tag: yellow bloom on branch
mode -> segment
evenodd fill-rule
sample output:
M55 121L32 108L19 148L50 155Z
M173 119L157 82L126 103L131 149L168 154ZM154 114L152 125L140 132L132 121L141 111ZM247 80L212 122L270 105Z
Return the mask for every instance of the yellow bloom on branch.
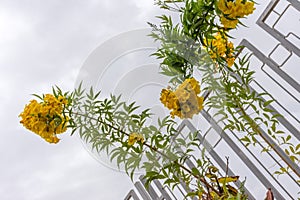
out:
M235 57L228 57L227 56L226 61L229 67L233 65L235 60Z
M229 19L223 16L220 17L220 22L222 23L225 28L232 28L232 29L236 27L238 23L238 19Z
M207 40L205 45L210 49L208 52L212 60L216 61L218 58L221 59L225 60L229 68L230 67L234 64L235 57L234 56L234 46L232 42L228 41L227 36L223 33L218 32L215 36L214 34L214 39Z
M170 114L173 119L175 115L181 118L192 118L194 114L198 114L203 108L203 97L197 96L200 92L200 87L199 83L196 79L192 78L190 78L185 80L182 84L178 86L178 88L174 91L167 89L163 89L161 93L160 101L162 102L164 106L171 110Z
M238 23L238 19L246 16L252 14L255 9L254 6L254 2L249 1L235 0L237 1L219 0L217 5L219 10L221 11L220 20L221 24L225 27L223 28L232 28L230 29L236 28L236 27Z
M128 145L131 146L135 144L137 142L144 143L144 138L141 134L137 133L133 132L135 133L131 133L129 136L128 141Z
M31 100L29 104L25 106L24 111L18 116L22 118L20 122L24 127L33 132L37 134L50 143L56 143L60 141L55 134L61 134L67 130L67 123L70 119L68 117L63 115L63 111L64 107L68 105L68 100L63 96L58 96L57 98L51 94L46 94L43 98L43 102L38 102L35 100Z

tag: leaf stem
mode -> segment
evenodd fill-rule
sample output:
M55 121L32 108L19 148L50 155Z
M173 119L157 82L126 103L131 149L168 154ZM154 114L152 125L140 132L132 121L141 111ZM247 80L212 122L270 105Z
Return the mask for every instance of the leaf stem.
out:
M179 163L175 160L174 163L175 164L177 165L185 171L190 174L196 178L205 185L205 186L213 191L220 196L221 196L221 193L218 191L205 180L205 178L195 174L189 169L183 165ZM112 125L98 118L98 119L94 117L88 116L87 116L84 114L74 112L71 114L87 117L89 118L105 125L112 129L113 129L127 136L131 135L127 133L119 128ZM143 145L147 147L151 150L154 151L164 157L169 160L171 160L167 155L160 151L155 147L151 146L153 145L148 144L145 142L143 142Z

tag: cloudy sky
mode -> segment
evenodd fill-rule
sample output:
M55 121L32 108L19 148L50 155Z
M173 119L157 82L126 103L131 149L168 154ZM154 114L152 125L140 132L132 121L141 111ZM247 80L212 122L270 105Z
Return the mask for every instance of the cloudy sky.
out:
M0 75L1 85L0 104L1 110L0 119L2 127L0 145L0 198L4 200L65 199L85 199L89 200L100 199L120 199L125 196L132 186L127 176L122 173L114 171L102 165L89 155L83 146L79 138L65 134L58 145L50 145L18 124L18 115L22 110L24 105L32 98L29 94L36 93L46 93L51 91L51 87L56 84L65 90L72 90L80 68L90 53L99 45L114 35L134 29L147 27L146 21L151 21L156 8L151 0L142 2L138 1L97 0L81 1L58 0L44 1L30 0L10 1L0 0L0 63L1 71Z
M151 0L129 0L125 1L115 0L53 0L49 1L27 0L0 0L0 106L1 110L0 117L1 130L0 151L0 199L5 200L32 200L41 199L45 200L60 199L85 200L108 199L122 199L132 187L130 180L124 173L118 172L102 165L93 158L85 149L78 137L64 134L59 144L55 145L48 144L35 135L24 129L19 123L18 116L27 102L32 98L30 94L35 93L39 94L50 92L53 85L57 85L66 90L72 90L81 67L90 54L101 44L119 33L147 27L146 21L155 21L154 16L160 13ZM242 29L240 37L246 37L253 29ZM255 22L259 14L248 18L250 28ZM257 6L257 13L260 13L267 5L261 1L261 5ZM253 37L254 42L258 39Z

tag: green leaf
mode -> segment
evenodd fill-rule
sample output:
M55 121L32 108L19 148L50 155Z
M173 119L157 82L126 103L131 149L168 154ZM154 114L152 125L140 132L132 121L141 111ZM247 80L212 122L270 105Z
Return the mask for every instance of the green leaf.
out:
M201 174L200 173L198 169L196 168L192 168L192 173L197 176Z
M292 155L291 157L290 155L290 158L294 163L299 160L297 157Z
M296 151L298 151L300 148L300 142L296 147Z
M295 154L295 151L293 147L291 146L289 146L291 152Z
M43 101L43 98L40 96L36 94L32 94L30 95L34 96Z
M288 149L286 149L284 150L287 155L290 155L290 151L289 153Z
M250 138L249 138L246 136L244 136L244 137L240 139L242 141L246 143L250 143L251 142Z
M226 184L230 182L236 182L239 178L239 176L227 176L229 177L224 177L218 178L218 182L224 184Z
M272 103L273 102L275 101L272 99L271 100L265 101L263 104L264 107L266 107Z

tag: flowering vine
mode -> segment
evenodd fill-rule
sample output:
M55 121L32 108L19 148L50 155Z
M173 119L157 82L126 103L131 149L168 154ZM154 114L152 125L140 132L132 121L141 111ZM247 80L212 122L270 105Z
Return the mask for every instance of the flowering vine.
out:
M25 127L31 131L39 135L49 143L56 143L60 141L56 135L63 133L67 130L67 124L69 120L69 117L65 116L63 113L64 108L68 105L68 101L65 97L61 95L55 96L51 94L46 94L41 99L41 103L36 100L31 100L29 104L25 106L24 111L19 116L23 119L19 122Z
M254 6L254 2L248 1L239 0L233 1L223 0L219 0L217 4L218 5L217 7L221 12L220 16L220 20L225 29L235 29L239 21L239 18L243 18L248 15L252 14L255 9Z
M200 87L198 81L197 82L195 78L190 78L188 79L187 79L180 85L178 87L174 92L172 90L168 89L164 89L161 91L161 95L160 99L163 104L169 109L172 110L170 114L171 114L171 117L177 116L181 118L192 118L194 114L198 114L203 108L203 97L196 96L200 93Z
M84 141L91 144L93 149L99 153L105 152L109 155L111 160L116 160L118 165L123 164L128 175L133 179L136 169L143 169L145 173L144 178L147 186L154 180L162 180L163 184L174 187L182 183L188 191L187 196L205 200L218 199L248 199L243 189L243 183L240 188L231 184L239 180L239 176L229 176L226 171L222 176L219 169L211 163L201 149L201 142L198 137L198 131L189 133L185 139L177 137L175 117L182 119L192 118L204 109L214 109L223 126L223 130L235 130L246 134L240 139L247 146L257 144L256 136L261 135L261 127L265 128L268 134L280 145L288 145L293 151L286 150L293 161L299 163L300 145L295 146L289 142L291 135L278 137L283 132L277 128L280 115L276 115L268 107L274 100L264 101L262 97L272 97L266 93L257 93L251 90L250 86L254 72L249 69L249 59L247 55L241 58L237 54L242 47L235 47L230 40L230 31L237 28L242 19L253 13L255 2L248 0L159 0L155 3L164 9L177 13L180 20L179 24L174 24L171 16L161 15L161 25L149 24L153 29L151 36L162 44L152 55L161 60L161 73L170 77L170 86L160 92L160 101L170 111L170 115L162 119L158 119L157 126L146 124L152 118L149 109L137 112L139 107L133 102L129 104L121 100L121 96L112 95L108 98L99 99L100 92L95 93L92 88L88 91L80 86L71 93L64 93L58 88L53 88L53 94L46 94L41 97L36 95L41 101L31 100L20 115L21 119L20 123L26 128L37 134L50 143L59 143L58 135L70 129L73 133L77 132ZM193 167L187 168L185 161L193 156L197 150L203 153L196 159ZM201 90L199 82L194 76L195 69L201 73ZM268 146L264 151L271 151L273 146ZM249 107L253 113L249 118ZM284 173L289 167L280 170Z

